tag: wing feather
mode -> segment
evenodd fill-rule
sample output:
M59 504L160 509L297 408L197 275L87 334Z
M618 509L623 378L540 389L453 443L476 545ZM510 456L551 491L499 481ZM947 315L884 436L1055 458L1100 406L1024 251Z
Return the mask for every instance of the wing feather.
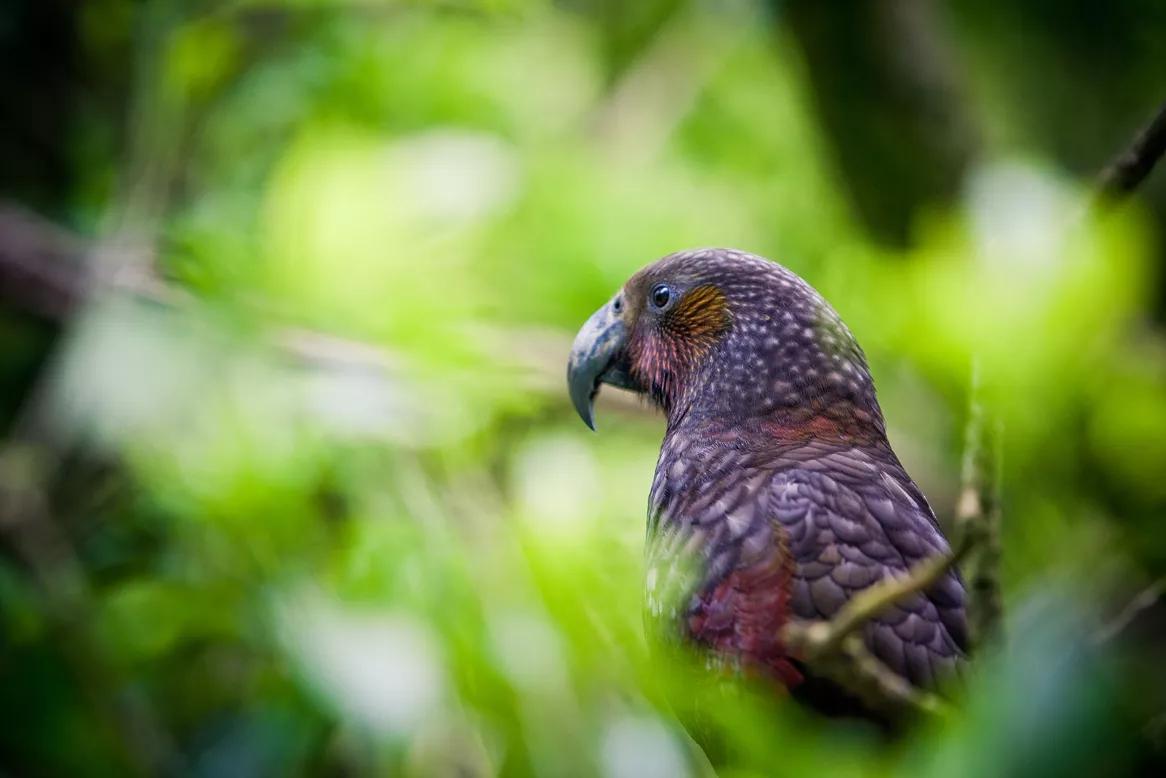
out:
M856 449L830 456L843 467L787 467L775 473L770 490L771 514L784 531L794 563L790 605L795 616L804 619L829 619L858 592L887 576L903 573L922 559L947 551L948 547L927 504L899 467L880 466L870 455ZM907 598L865 626L865 641L874 654L894 671L918 686L929 687L956 671L967 649L964 587L956 572L950 570L930 591Z

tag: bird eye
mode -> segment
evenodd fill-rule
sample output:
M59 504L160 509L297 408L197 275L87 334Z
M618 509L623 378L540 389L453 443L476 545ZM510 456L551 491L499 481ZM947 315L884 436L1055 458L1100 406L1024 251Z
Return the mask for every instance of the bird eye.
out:
M652 288L650 295L650 300L653 306L659 309L664 309L672 299L673 293L669 286L665 284L658 284Z
M613 302L613 306L614 312L618 314L622 311L623 305L622 299L622 295L616 297Z

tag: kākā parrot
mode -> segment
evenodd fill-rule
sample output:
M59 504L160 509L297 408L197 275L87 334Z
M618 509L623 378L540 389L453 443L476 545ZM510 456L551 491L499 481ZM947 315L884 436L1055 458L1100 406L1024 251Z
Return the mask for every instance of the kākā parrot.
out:
M889 576L900 575L925 558L950 552L929 504L891 449L866 358L850 331L823 297L794 273L766 259L736 250L708 249L671 254L639 271L583 325L574 342L566 372L571 400L585 423L593 428L593 400L603 382L645 395L666 414L667 427L649 497L646 555L646 604L649 621L732 667L769 678L818 707L837 712L866 712L855 698L820 677L784 648L779 633L789 619L830 619L854 594ZM949 569L928 591L902 600L864 625L865 646L891 671L919 689L932 689L964 663L968 646L964 586L957 572ZM680 598L664 595L680 585Z

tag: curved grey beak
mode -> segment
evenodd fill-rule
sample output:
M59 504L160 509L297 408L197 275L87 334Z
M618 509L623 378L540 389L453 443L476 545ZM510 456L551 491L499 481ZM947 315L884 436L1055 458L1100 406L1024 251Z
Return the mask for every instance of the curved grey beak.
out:
M577 412L586 425L594 431L593 402L602 382L626 388L635 388L622 363L623 350L627 340L627 329L621 317L614 310L610 301L594 313L581 328L574 341L568 362L567 381L570 397Z

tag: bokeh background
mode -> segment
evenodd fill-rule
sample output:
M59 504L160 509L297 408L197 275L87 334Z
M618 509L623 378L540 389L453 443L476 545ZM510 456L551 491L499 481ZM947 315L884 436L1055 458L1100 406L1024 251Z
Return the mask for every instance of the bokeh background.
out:
M1101 214L1089 207L1095 177L1166 100L1166 6L1156 0L845 1L391 0L8 0L0 10L0 762L6 775L698 775L710 769L671 714L680 675L645 652L640 623L640 558L647 492L663 424L647 407L613 390L599 398L597 436L573 417L562 382L572 332L635 269L672 250L713 244L743 248L782 262L823 291L867 350L897 450L946 523L956 500L973 359L979 363L987 413L1002 426L1004 645L979 657L952 721L917 726L893 743L859 724L818 720L779 700L729 695L706 701L706 715L731 747L722 775L1113 775L1150 768L1166 755L1166 617L1156 601L1166 569L1166 242L1166 171L1158 171L1129 203Z

